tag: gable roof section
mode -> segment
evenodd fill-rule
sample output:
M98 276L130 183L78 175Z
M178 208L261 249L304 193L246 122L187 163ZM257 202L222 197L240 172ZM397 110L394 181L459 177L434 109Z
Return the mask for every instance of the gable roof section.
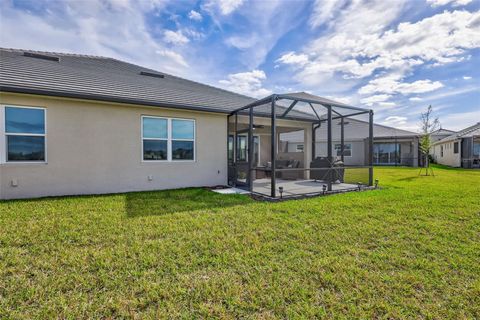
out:
M458 139L475 136L479 136L480 134L480 122L476 123L478 124L473 125L440 140L434 143L434 144L438 144Z
M374 139L408 138L420 136L416 133L412 132L387 126L374 123L373 127L374 135ZM368 122L362 120L351 118L347 118L350 124L346 125L345 138L348 141L352 141L352 139L363 139L368 137ZM296 132L282 133L282 139L291 142L304 142L303 132L297 131ZM325 133L317 131L317 141L320 142L326 139ZM334 139L335 140L339 140L338 132Z
M83 55L34 51L13 49L0 49L0 90L6 92L28 93L115 102L139 104L143 105L189 109L214 112L229 113L234 110L252 102L256 99L196 82L188 80L111 58Z
M455 131L442 128L439 129L431 133L431 135L451 135L457 132L455 132Z

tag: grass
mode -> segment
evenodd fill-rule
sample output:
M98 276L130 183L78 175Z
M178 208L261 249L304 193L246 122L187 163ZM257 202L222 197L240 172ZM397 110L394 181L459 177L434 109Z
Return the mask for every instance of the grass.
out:
M0 202L0 318L209 318L366 318L471 319L480 317L480 171L435 169L436 177L420 177L416 168L375 168L375 174L384 189L277 203L256 202L245 196L225 196L198 189L99 196L69 197Z

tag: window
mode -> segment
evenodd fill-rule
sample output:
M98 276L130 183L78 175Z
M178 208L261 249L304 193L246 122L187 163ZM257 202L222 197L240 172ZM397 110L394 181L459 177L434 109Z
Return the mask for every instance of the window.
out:
M239 136L241 135L237 136L237 161L247 161L247 136Z
M397 143L374 143L374 148L373 152L374 160L374 164L385 165L390 165L388 164L395 165L401 163L401 144Z
M297 145L296 146L296 151L299 152L304 152L304 146L303 144L299 144Z
M4 130L2 139L3 141L0 145L5 145L1 159L5 158L6 162L45 162L46 158L46 113L45 108L12 106L6 106L2 109L4 116Z
M142 116L142 135L143 161L175 161L194 160L195 136L195 121L186 119L175 119L156 117L152 117Z
M440 152L442 158L444 155L444 146L442 146L444 145L440 146Z
M171 155L172 160L194 160L194 121L188 120L172 119L171 121L172 135L172 157Z
M353 156L352 155L352 146L349 142L348 144L344 144L344 156L349 157ZM335 144L334 148L335 150L336 155L340 157L341 155L341 144Z
M459 152L459 144L458 142L454 142L454 154L458 154Z
M237 135L237 154L236 152L237 161L248 161L248 135ZM259 165L260 157L260 143L259 136L254 135L253 138L253 142L254 150L253 148L254 166L255 166ZM232 137L232 142L233 140L233 135Z
M473 145L473 155L476 156L480 156L480 140L476 140L479 138L474 138Z

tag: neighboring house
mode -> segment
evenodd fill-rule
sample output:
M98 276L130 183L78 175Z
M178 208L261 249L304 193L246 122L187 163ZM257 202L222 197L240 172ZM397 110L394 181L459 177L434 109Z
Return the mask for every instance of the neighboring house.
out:
M431 151L432 156L435 162L452 167L475 168L480 168L480 121L479 123L447 136L433 143Z
M455 131L444 129L445 128L441 128L435 131L430 134L431 143L433 144L435 142L452 135L456 133Z
M234 111L258 101L252 98L110 58L92 56L11 49L0 49L0 146L0 199L6 199L64 195L111 193L231 184L230 171L234 172L237 182L267 179L262 188L275 190L274 183L269 182L268 164L272 162L272 140L279 147L278 136L272 139L272 132L278 134L302 129L308 143L295 149L304 153L293 154L278 151L276 157L284 163L286 171L294 160L301 172L294 175L288 172L281 172L283 179L308 179L312 154L312 131L315 124L324 121L315 114L293 110L296 103L300 100L315 104L319 111L333 110L336 120L344 110L370 115L372 110L352 107L327 99L304 93L296 93L273 95L279 101L275 109L278 115L273 132L270 126L271 104L256 107L255 124L249 127L248 117L243 111L231 116ZM244 175L240 163L252 164L257 168L254 175ZM248 146L249 132L254 146L252 157L256 161L248 161ZM372 171L366 168L365 183L371 185L373 176ZM285 106L286 99L294 99L294 103ZM322 184L315 184L314 189L321 191ZM273 182L277 175L270 175Z
M374 165L381 165L418 166L420 157L419 146L419 134L412 132L383 125L378 124L374 124ZM364 121L352 119L349 119L345 124L344 130L345 140L344 161L346 165L363 165L367 163L368 159L368 129ZM295 132L282 135L283 145L290 152L301 151L304 146L303 133L299 132ZM326 126L318 128L316 132L315 156L325 156L327 152L325 139L326 133ZM339 127L338 122L333 132L334 139L333 154L340 158L340 138Z

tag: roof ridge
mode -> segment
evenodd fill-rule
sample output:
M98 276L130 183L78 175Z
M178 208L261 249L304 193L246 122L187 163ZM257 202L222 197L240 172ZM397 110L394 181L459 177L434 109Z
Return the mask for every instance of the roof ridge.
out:
M478 129L480 129L480 122L479 122L475 124L459 131L440 140L434 143L437 144L443 142L449 141L453 139L461 138L469 133L474 131Z
M117 62L125 63L144 69L156 72L157 73L161 73L167 76L185 81L187 81L213 89L222 91L230 94L234 94L240 97L256 100L256 98L248 96L221 88L211 85L188 79L166 73L162 71L150 68L136 64L131 62L110 57L94 55L67 53L48 51L43 51L26 49L12 48L8 48L0 47L0 50L14 52L29 52L33 53L50 55L67 56L89 58L101 59L119 61Z
M79 57L100 59L113 60L121 61L114 58L104 56L94 55L83 54L69 53L61 52L45 51L26 49L14 48L10 48L0 47L0 50L4 51L15 52L26 52L40 54L50 55Z

